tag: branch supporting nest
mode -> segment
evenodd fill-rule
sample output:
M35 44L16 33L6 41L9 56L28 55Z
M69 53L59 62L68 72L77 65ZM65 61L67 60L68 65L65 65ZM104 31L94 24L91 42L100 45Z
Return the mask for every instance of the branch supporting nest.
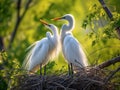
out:
M102 69L109 66L114 64L118 62L120 62L120 56L116 57L110 60L106 61L101 64L98 65L93 68L97 69Z

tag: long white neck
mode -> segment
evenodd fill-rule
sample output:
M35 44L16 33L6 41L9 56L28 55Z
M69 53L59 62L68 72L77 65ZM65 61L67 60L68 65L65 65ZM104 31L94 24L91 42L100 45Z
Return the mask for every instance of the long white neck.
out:
M71 32L74 28L75 24L74 18L72 17L68 18L70 19L64 19L68 21L68 24L65 24L63 25L60 33L62 41L63 41L64 38L68 31L70 34Z
M57 28L54 28L50 30L53 32L53 37L57 39L59 35L58 33L58 29Z
M50 48L51 46L51 52L49 52L53 55L50 57L53 57L57 56L60 50L60 45L59 38L58 29L55 25L54 27L49 30L51 30L53 34L50 40L51 40Z

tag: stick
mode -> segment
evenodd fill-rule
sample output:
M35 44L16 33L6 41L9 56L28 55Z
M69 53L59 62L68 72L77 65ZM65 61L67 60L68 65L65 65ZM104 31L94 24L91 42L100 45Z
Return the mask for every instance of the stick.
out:
M103 62L103 63L96 66L95 65L96 70L97 68L102 69L109 66L114 64L118 62L120 62L120 56L119 56L117 57L116 57L110 60Z
M116 74L119 70L120 72L120 68L119 66L116 70L112 71L112 73L108 76L107 77L105 80L105 84L106 83L113 77L114 74L115 76L115 72Z

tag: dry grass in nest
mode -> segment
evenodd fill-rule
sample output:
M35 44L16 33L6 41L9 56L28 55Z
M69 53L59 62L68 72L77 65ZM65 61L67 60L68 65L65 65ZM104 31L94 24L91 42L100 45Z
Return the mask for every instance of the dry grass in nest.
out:
M44 76L36 75L23 75L19 77L18 78L19 82L18 80L18 85L14 86L11 90L113 90L114 87L113 87L112 83L109 82L105 82L105 78L106 76L103 70L100 70L90 69L86 71L82 70L79 71L72 76L67 75L69 74L53 75L48 75Z

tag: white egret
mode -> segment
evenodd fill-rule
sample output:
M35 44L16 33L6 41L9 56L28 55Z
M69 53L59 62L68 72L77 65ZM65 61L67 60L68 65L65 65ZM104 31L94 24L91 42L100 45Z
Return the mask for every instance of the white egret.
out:
M52 19L53 20L66 20L70 23L66 24L64 24L61 29L60 35L61 39L61 43L63 54L68 63L69 76L71 74L73 74L73 70L72 63L74 66L78 66L82 68L86 67L88 64L88 62L85 54L80 44L77 39L76 40L72 34L72 30L74 29L75 23L74 17L70 14L68 14L64 15L64 16Z
M36 72L39 68L40 66L40 73L42 76L42 72L41 69L44 65L44 76L46 73L46 67L45 67L49 60L50 59L55 57L59 50L58 51L59 46L58 48L59 44L58 46L59 42L59 39L58 30L56 26L52 24L49 24L42 20L40 20L42 24L43 24L49 29L52 31L53 35L52 36L50 32L48 32L46 33L46 37L38 41L37 41L28 48L29 49L30 47L30 50L26 56L25 60L23 64L24 68L25 68L30 72Z

